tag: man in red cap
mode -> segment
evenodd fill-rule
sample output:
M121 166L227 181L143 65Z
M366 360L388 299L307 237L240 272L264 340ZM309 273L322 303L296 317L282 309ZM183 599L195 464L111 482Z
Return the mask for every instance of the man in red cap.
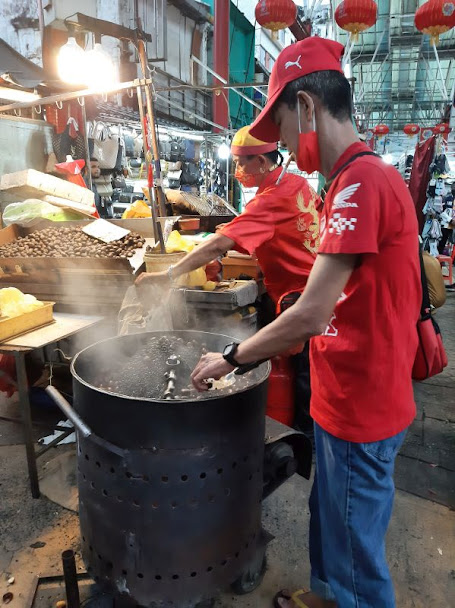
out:
M395 608L393 587L385 557L385 537L392 509L394 492L393 473L395 458L415 413L411 374L417 347L416 327L421 301L417 222L413 202L400 175L359 141L353 126L351 92L341 66L343 46L333 41L310 37L283 50L275 63L270 79L268 102L251 129L253 135L265 140L280 138L295 156L299 168L309 173L319 171L326 179L326 195L321 217L321 243L306 289L296 304L256 335L221 354L209 353L202 358L192 375L195 387L204 391L206 379L220 377L238 367L264 360L311 338L312 393L311 413L315 423L316 473L310 500L310 536L311 592L278 593L274 606L320 608Z

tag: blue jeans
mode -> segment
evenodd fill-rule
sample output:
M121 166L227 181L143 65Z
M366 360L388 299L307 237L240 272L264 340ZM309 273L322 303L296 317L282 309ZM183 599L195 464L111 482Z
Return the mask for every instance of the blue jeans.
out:
M328 433L315 423L316 472L310 499L310 536L311 590L326 600L336 600L338 608L395 608L394 590L385 556L385 537L392 510L394 495L393 471L395 458L406 435L406 430L388 439L371 443L352 443L337 438Z

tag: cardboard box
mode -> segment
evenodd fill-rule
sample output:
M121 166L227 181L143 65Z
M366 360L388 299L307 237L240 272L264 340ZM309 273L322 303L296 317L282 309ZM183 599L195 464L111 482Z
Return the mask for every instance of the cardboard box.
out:
M94 193L90 190L71 183L57 177L40 172L33 169L29 169L21 171L2 175L0 182L0 189L10 194L14 193L24 200L30 198L41 199L50 196L80 204L90 208L94 206Z
M242 276L250 277L255 280L259 279L263 275L256 259L250 256L232 257L227 256L222 259L223 273L223 280L238 279Z

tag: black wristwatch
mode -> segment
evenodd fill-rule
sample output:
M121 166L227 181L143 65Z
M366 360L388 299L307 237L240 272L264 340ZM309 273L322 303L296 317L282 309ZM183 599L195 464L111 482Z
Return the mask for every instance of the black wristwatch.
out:
M223 358L231 365L236 368L241 366L235 358L235 354L237 351L239 344L234 342L225 346L224 350L223 351Z
M223 353L223 358L231 365L236 368L235 373L237 375L242 375L256 368L261 364L267 360L263 360L241 365L235 358L235 355L237 351L239 344L237 343L230 343L224 348Z

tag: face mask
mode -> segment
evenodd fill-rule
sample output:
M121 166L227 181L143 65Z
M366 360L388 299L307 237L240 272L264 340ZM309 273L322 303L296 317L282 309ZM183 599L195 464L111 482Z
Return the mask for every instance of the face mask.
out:
M301 133L300 103L297 101L298 124L299 128L299 134L298 147L296 157L296 161L297 165L300 170L310 174L316 171L320 172L321 168L319 145L316 129L314 110L313 111L313 130L308 133Z
M235 179L245 187L248 188L252 188L257 186L257 175L259 174L253 173L247 173L242 169L238 167L235 172Z

